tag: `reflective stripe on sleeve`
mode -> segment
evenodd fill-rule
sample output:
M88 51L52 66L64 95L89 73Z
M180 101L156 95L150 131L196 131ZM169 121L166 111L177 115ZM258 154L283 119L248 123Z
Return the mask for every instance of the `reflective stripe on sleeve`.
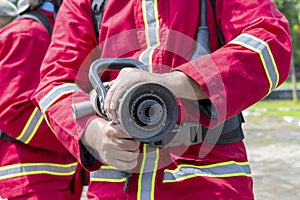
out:
M23 129L21 133L16 139L21 141L26 144L28 144L31 140L37 131L39 127L42 122L43 118L43 114L37 109L39 108L35 108L33 112L29 118Z
M63 176L67 176L75 174L76 169L77 165L77 162L73 163L67 164L43 163L30 163L18 164L1 167L0 168L0 180L17 177L29 175L46 174L50 175Z
M152 56L154 51L156 47L158 47L160 43L159 30L158 9L158 7L157 0L142 0L142 4L143 14L145 29L147 46L148 48L143 52L142 53L139 58L139 61L143 62L149 68L148 71L152 72Z
M164 172L164 183L175 182L176 182L196 177L200 177L200 176L204 177L221 178L231 177L242 176L246 176L251 177L251 170L248 162L241 162L227 161L229 162L218 163L204 166L184 165L180 165L174 170L170 170L166 169Z
M40 108L43 113L58 99L62 97L63 95L77 91L81 91L81 90L76 84L68 83L66 84L60 85L53 88L48 94L44 96L39 103Z
M122 176L121 172L110 166L106 166L102 165L100 169L96 171L90 172L90 180L92 181L96 181L113 182L125 182L126 178L123 176Z
M155 180L158 166L159 152L159 148L155 148L150 146L146 144L144 144L143 149L143 159L139 176L138 185L138 190L137 199L140 200L154 200Z
M257 52L259 55L265 71L268 80L270 85L269 89L268 94L274 89L278 86L279 76L278 70L272 53L268 44L264 41L254 36L249 34L243 33L228 43L240 45L253 51Z

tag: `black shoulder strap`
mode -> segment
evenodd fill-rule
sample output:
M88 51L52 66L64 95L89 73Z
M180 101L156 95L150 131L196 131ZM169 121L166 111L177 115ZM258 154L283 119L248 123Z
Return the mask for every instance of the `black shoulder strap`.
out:
M36 10L28 12L27 12L21 15L19 18L29 18L37 21L43 25L46 29L51 37L52 33L52 26L48 18L45 14L40 11Z
M93 17L92 15L93 20L94 28L97 40L99 37L100 27L102 19L102 18L106 4L107 0L92 0L92 4L91 6Z
M225 45L225 40L223 35L222 32L221 32L219 27L217 23L216 12L216 0L210 0L211 5L213 10L214 17L216 24L216 28L218 36L218 39L221 46Z
M210 0L211 5L213 10L214 17L216 22L216 28L218 36L218 39L221 46L224 46L225 44L225 40L223 35L217 23L216 14L216 0ZM238 119L239 124L243 123L245 122L242 112L241 112L231 118L236 119ZM236 129L236 126L232 126L232 124L228 126L232 127L230 128L235 127ZM244 137L243 134L242 137ZM228 124L230 124L229 122Z

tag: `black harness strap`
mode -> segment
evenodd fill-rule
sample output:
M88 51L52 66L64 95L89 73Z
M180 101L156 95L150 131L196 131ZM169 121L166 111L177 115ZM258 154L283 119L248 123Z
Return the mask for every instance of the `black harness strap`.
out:
M224 127L222 131L222 134L220 138L218 143L223 144L227 144L235 142L240 141L244 138L243 130L242 129L241 124L245 122L244 118L242 114L243 113L240 113L236 115L224 122ZM211 5L213 10L213 13L216 24L216 29L218 37L219 44L222 46L226 45L225 44L225 40L223 35L219 27L217 22L216 11L216 0L210 0Z
M103 15L107 0L92 0L92 4L91 7L93 16L92 16L94 27L95 32L97 40L99 38L100 28Z
M27 18L35 20L42 24L46 29L51 37L52 33L52 26L48 18L45 14L40 11L36 10L32 11L30 11L25 13L18 17L21 18Z
M14 142L21 142L12 137L4 133L0 130L0 139L4 140L8 140Z
M217 23L216 12L216 0L210 0L211 5L213 10L213 13L216 24L216 29L218 37L219 44L222 46L225 45L225 40L223 35L222 32L221 32L219 27Z

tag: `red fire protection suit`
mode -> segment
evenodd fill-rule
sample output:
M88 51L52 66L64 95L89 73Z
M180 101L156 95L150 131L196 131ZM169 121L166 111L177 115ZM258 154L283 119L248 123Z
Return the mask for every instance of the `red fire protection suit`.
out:
M126 57L133 58L143 62L154 73L162 73L174 70L180 70L196 81L201 86L215 109L217 116L211 119L201 112L199 124L213 128L232 116L235 115L266 96L288 77L291 54L291 45L288 22L284 16L279 12L271 0L260 1L216 0L216 21L209 0L206 7L211 54L204 55L190 61L194 51L193 44L200 21L200 1L172 0L109 0L104 13L100 31L101 58L111 58ZM42 80L34 96L34 100L46 117L57 136L64 145L91 173L91 181L88 194L92 199L186 199L253 199L251 173L243 140L227 144L218 144L210 146L208 142L193 145L183 151L182 146L158 149L141 143L141 157L130 178L128 189L124 192L125 178L112 168L98 161L92 162L92 158L80 145L80 139L87 125L95 116L89 116L76 120L72 114L71 103L90 100L87 94L90 88L87 78L87 71L93 59L100 57L96 48L98 40L94 34L90 0L65 0L58 15L52 43L44 61L42 71ZM178 123L195 120L199 110L181 104ZM220 47L216 29L217 24L225 39L225 46Z
M38 85L40 78L40 70L41 64L50 43L50 36L48 32L42 24L32 19L21 18L13 21L0 30L0 75L1 79L0 86L0 128L2 132L16 140L4 138L4 134L1 135L0 144L0 197L11 199L63 199L80 198L81 191L79 188L77 197L71 195L70 190L72 180L74 179L78 164L76 160L57 139L48 126L42 114L31 101L31 96ZM47 16L53 25L53 12L43 11Z

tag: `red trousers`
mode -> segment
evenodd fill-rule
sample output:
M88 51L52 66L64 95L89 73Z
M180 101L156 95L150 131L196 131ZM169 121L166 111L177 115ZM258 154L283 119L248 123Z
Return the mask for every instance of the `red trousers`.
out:
M29 199L44 200L50 199L61 200L79 200L82 192L81 173L82 168L77 163L72 155L65 153L60 153L42 149L40 149L26 145L20 142L15 142L0 139L0 196L3 198L17 200Z
M137 168L133 170L129 180L129 185L126 192L124 192L125 179L120 172L112 168L103 165L100 170L90 173L91 180L88 192L89 199L110 200L116 199L123 200L142 200L146 199L153 200L164 200L168 199L173 200L196 200L200 199L211 200L254 200L252 189L253 185L250 168L247 158L246 151L243 142L238 142L233 144L219 145L210 145L206 143L191 146L190 148L180 147L170 148L155 150L144 146Z

